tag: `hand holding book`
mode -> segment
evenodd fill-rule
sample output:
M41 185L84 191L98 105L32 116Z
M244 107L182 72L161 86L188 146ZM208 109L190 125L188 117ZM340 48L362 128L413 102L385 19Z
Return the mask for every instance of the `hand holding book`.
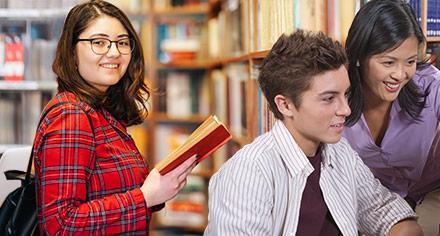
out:
M197 155L197 163L200 162L228 141L231 137L231 135L223 123L218 120L216 116L210 116L192 133L184 143L157 164L155 168L159 170L160 174L164 175L178 166L192 156Z
M180 190L185 187L187 180L188 176L196 164L196 157L192 156L183 163L171 171L166 175L161 175L157 169L153 168L148 175L140 189L144 197L147 207L159 206L161 204L175 197Z

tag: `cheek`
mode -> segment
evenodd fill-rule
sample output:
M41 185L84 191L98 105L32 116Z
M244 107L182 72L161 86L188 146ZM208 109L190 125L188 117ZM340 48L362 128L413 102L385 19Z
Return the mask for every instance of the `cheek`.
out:
M125 73L129 66L131 61L131 57L129 58L128 58L124 64L125 69L124 67L124 73Z
M333 110L333 108L327 107L318 107L317 105L313 106L318 109L316 109L311 111L308 115L308 116L310 119L312 125L316 125L318 128L318 126L322 128L325 127L327 127L328 123L331 123L331 119L332 120L335 113Z
M94 67L95 63L92 59L91 61L90 58L84 57L80 57L77 64L79 75L80 73L81 77L88 81L91 76L92 75L96 73L96 68Z
M416 71L416 68L417 70L416 66L415 66L411 67L411 68L408 73L409 78L411 78L415 75Z

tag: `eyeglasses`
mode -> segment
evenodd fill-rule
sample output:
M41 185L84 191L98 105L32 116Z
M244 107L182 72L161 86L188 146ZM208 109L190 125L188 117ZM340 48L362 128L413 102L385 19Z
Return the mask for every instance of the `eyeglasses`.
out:
M120 54L126 55L131 53L133 51L134 47L134 42L133 40L129 38L125 38L118 40L114 41L104 38L92 38L90 39L77 39L77 43L79 41L86 41L90 42L92 51L96 54L100 55L104 55L107 54L111 47L111 43L115 43L118 50Z

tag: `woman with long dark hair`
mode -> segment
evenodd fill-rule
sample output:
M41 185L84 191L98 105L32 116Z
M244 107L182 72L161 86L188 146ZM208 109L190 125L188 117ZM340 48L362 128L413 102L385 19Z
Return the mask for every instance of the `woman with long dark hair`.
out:
M46 109L57 104L62 104L51 110L43 121L35 137L34 147L38 217L41 235L129 235L147 235L152 212L162 208L164 202L174 197L185 186L187 176L195 165L195 157L190 159L163 177L155 168L150 173L146 163L126 129L127 126L141 123L147 114L145 103L150 91L144 83L144 59L140 41L127 16L113 5L104 1L91 1L75 6L67 15L57 49L53 70L57 76L58 93L48 104Z
M383 185L404 197L413 208L424 199L433 198L440 206L440 154L436 148L436 141L437 129L440 118L440 73L438 69L418 59L421 51L426 42L422 31L409 4L402 0L372 0L362 7L355 17L350 29L346 43L346 47L349 63L349 74L351 85L351 90L349 94L349 102L352 112L347 122L348 127L344 130L344 135L366 164ZM440 216L436 218L433 214L440 214L440 208L433 209L428 218L420 213L417 206L420 217L420 222L425 231L429 228L424 220L434 220L433 229L437 234Z

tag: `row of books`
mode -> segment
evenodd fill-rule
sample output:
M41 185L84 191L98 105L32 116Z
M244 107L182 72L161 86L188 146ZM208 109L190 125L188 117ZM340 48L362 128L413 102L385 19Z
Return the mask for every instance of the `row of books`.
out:
M32 80L36 81L45 80L54 80L55 76L52 71L51 67L55 54L57 41L55 40L38 39L31 41L29 48L24 45L23 40L17 35L0 34L0 80L16 81L27 80Z
M408 2L411 6L414 12L418 22L419 22L420 25L421 23L421 15L422 11L421 0L408 0Z
M209 37L209 50L211 58L224 58L237 56L246 53L269 49L280 35L284 33L290 33L296 28L325 32L336 40L343 41L347 36L349 27L356 13L365 0L251 0L237 1L233 1L226 1L223 7L225 9L219 13L217 17L209 19L208 27ZM228 36L231 40L224 41L224 32L228 32Z
M204 57L200 55L206 49L202 48L204 30L203 23L198 19L173 19L171 20L162 20L157 26L157 50L158 60L163 63L172 62L182 60L192 60Z
M242 2L244 10L241 18L244 22L244 25L250 26L243 29L244 45L244 52L251 52L265 50L269 49L280 35L284 33L289 33L298 28L315 31L321 31L326 33L335 39L341 41L345 40L350 25L353 19L355 14L364 2L363 0L266 0L246 0Z
M158 85L157 102L156 111L167 114L169 117L180 118L188 118L195 115L206 116L210 113L209 104L209 83L204 70L194 70L190 71L178 70L162 70L159 72Z
M438 0L427 0L427 28L427 36L439 37L440 35L440 1Z
M438 37L440 36L440 1L436 0L426 0L427 8L427 14L426 18L427 26L427 33L426 31L427 36ZM409 3L412 7L414 11L418 21L421 23L422 7L422 0L408 0Z
M0 79L15 81L24 79L24 67L25 69L24 62L25 57L24 54L24 45L22 40L20 36L14 35L0 34Z
M250 74L248 71L250 66L247 62L239 63L232 63L221 69L216 69L211 72L214 88L214 113L222 120L226 120L232 134L236 137L254 138L268 131L275 121L275 119L261 90L258 85L257 81L259 73L259 68L258 61L255 61L250 70Z
M198 176L189 176L187 179L187 184L175 198L167 202L165 209L161 210L156 216L161 226L184 227L199 227L205 225L207 221L207 197L205 194L207 185L206 180Z
M19 94L9 93L0 93L0 144L31 144L33 140L44 100L44 96L38 92L30 92Z
M217 17L210 18L208 22L209 42L209 54L210 58L226 58L230 57L239 56L243 53L244 49L243 50L241 19L241 5L236 1L230 1L235 4L228 4L225 10L220 12ZM227 34L228 40L225 40L225 32L229 32ZM247 30L246 26L243 30Z

